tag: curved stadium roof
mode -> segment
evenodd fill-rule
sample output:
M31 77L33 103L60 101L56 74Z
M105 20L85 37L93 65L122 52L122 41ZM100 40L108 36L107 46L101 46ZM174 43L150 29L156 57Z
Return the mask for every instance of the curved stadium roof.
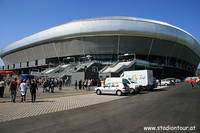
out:
M89 36L102 35L122 35L139 36L150 37L168 40L177 42L184 45L189 48L193 50L200 58L200 46L196 39L190 34L182 29L166 23L158 21L146 19L130 17L121 17L115 16L117 17L103 17L84 19L73 21L60 25L45 30L29 36L10 44L3 48L0 55L2 57L18 50L19 50L41 44L47 41L62 38L71 38L79 36L86 36L91 35Z

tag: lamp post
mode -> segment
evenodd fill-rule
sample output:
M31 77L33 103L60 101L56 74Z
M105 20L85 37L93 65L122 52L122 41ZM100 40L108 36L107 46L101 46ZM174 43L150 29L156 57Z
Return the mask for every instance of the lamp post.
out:
M92 57L91 55L87 55L86 57L90 62Z
M136 58L136 54L134 53L132 54L126 53L122 55L119 55L119 57L125 57L123 58L130 56L134 56L134 61Z
M69 60L73 59L74 64L75 62L75 57L68 57L66 58L62 59L64 60L66 59Z
M80 57L82 58L84 62L91 61L92 56L90 55L86 55L88 56Z
M117 48L117 61L119 61L119 58L120 54L119 56L120 50L119 52L120 46L120 36L118 35Z
M134 57L134 60L136 60L136 53L133 53Z
M48 64L48 68L49 68L54 64L50 62L49 62Z

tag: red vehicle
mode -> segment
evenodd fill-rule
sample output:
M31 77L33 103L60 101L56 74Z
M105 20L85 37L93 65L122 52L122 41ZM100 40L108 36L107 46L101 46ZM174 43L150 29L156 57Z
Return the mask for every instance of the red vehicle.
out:
M198 82L199 81L199 77L187 77L185 80L185 82L191 83L192 82Z
M14 75L15 73L15 72L7 70L0 70L0 75Z

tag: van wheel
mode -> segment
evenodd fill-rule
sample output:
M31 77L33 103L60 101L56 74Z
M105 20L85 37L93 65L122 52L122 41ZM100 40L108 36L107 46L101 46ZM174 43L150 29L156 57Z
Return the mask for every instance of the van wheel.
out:
M123 95L121 94L123 93L119 90L115 93L119 96Z
M165 84L165 86L168 86L168 84Z
M130 93L130 94L134 94L132 95L136 94L136 93L135 89L131 88Z
M99 90L97 90L96 93L97 95L101 95L101 91Z

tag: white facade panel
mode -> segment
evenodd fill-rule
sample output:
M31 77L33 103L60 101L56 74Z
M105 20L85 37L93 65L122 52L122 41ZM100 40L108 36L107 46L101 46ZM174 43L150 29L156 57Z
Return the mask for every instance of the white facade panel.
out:
M15 69L19 69L20 67L20 63L16 63L15 65Z
M23 68L27 68L27 62L23 62L25 63L21 63L21 67Z
M42 59L38 60L38 66L46 65L46 60L45 59Z
M35 67L35 61L30 61L29 63L29 67Z

